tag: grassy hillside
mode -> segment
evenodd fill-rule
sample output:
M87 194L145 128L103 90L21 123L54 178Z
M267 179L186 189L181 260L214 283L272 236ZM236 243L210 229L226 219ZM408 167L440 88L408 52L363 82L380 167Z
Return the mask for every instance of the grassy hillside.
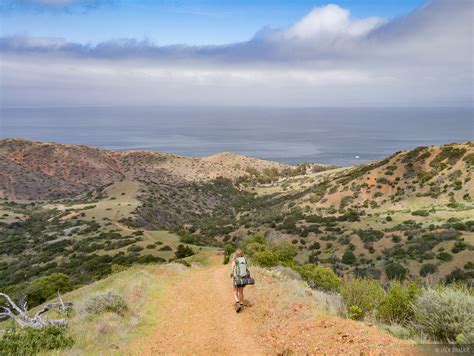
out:
M298 247L298 262L317 262L331 267L341 274L354 273L386 280L392 276L387 267L406 277L420 276L428 280L470 280L472 276L472 250L474 242L472 160L474 150L472 142L436 147L422 147L412 151L399 152L384 160L355 167L337 168L308 165L278 169L270 163L259 163L262 170L246 168L246 174L234 180L226 179L162 182L122 179L67 198L56 200L25 202L8 200L1 203L0 228L2 233L0 263L0 286L12 288L44 275L61 271L71 276L75 286L109 275L113 269L137 263L166 262L175 257L178 244L190 244L195 253L207 245L237 244L248 236L258 232L264 233L270 241L287 241ZM22 157L23 164L30 155L31 146L40 145L28 141L4 140L2 153L13 157ZM85 147L47 144L43 150L64 154L89 149ZM224 154L203 159L208 165L230 160L247 160L239 156ZM111 152L90 149L104 155L100 160L105 163ZM137 152L123 155L155 155Z
M181 345L165 330L156 330L157 321L191 334L198 333L192 323L176 324L175 309L185 321L189 315L210 314L210 325L222 325L221 315L231 318L226 301L231 294L227 266L221 267L222 256L215 253L220 249L226 257L237 247L243 247L253 262L267 268L258 272L262 289L251 297L259 303L253 311L258 320L246 320L262 338L271 344L270 352L317 350L331 353L341 345L340 333L349 328L359 331L346 337L355 343L345 345L347 352L358 352L372 348L361 335L371 334L367 327L336 319L323 319L339 326L326 332L320 318L327 314L358 319L382 321L385 328L400 336L411 338L420 333L408 328L409 317L397 315L400 329L390 329L387 321L421 295L427 298L458 298L451 303L471 303L464 290L423 290L419 284L430 285L458 282L471 286L474 275L474 223L473 142L439 147L421 147L412 151L398 152L383 160L353 167L328 167L310 163L291 167L230 154L194 159L152 152L112 152L77 146L35 143L21 140L4 140L0 145L0 163L9 169L0 172L0 246L0 290L33 307L52 299L59 290L78 305L79 313L72 316L69 331L75 341L70 353L85 352L95 353L113 349L137 353L154 353L160 350L179 352ZM116 294L97 297L110 299L116 309L127 304L126 311L89 314L80 312L85 304L99 302L88 300L88 295L111 289ZM206 352L226 352L239 346L219 341L232 331L224 328L213 336L213 343L204 337L187 341ZM300 339L301 329L323 334L335 342L324 347L302 338L296 347L292 341ZM212 304L222 306L222 315L207 308L209 295L203 294L196 308L193 301L200 292L188 285L215 289ZM395 340L377 331L371 336L385 345L398 344ZM281 321L294 327L283 337L274 330ZM285 301L274 315L269 311L273 301L283 297ZM273 278L281 272L293 281L288 287ZM259 344L251 337L248 342L259 349ZM196 273L193 263L205 267ZM353 297L368 292L364 300ZM286 308L293 310L292 315L281 312ZM313 318L314 309L319 313L317 321ZM463 331L459 341L471 332ZM282 289L274 295L274 285ZM395 304L405 300L403 308ZM352 283L354 277L365 277ZM434 339L446 340L435 334Z
M315 173L309 172L289 177L276 174L264 176L256 174L237 181L239 189L252 194L252 198L232 216L221 220L225 231L208 226L217 222L202 222L193 227L194 233L215 237L226 243L237 242L256 232L264 232L269 240L290 242L299 248L298 261L318 262L332 267L342 274L353 272L361 276L370 276L387 281L387 267L397 268L403 276L422 276L434 282L441 279L456 280L471 280L473 275L472 264L474 227L473 210L474 182L472 181L474 149L473 143L447 145L442 147L423 147L410 151L396 153L387 159L355 167L331 169Z

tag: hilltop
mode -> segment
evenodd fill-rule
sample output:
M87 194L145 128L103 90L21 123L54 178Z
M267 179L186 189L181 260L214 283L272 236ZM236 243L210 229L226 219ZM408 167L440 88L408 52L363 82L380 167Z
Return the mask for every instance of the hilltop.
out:
M85 192L92 189L123 180L134 180L146 182L177 185L200 181L206 182L220 177L230 179L248 175L248 170L283 169L288 167L287 165L229 153L224 153L202 158L192 158L154 151L109 151L82 145L76 145L36 142L20 139L0 139L0 164L3 168L0 172L0 198L27 200L59 198Z

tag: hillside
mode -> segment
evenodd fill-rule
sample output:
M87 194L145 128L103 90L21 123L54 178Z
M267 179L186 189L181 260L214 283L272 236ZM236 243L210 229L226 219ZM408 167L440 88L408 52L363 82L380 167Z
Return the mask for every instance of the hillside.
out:
M415 350L413 343L397 339L370 323L358 322L338 317L336 309L324 302L324 294L310 290L302 281L283 278L268 271L253 266L252 270L258 285L246 288L246 309L237 315L233 308L231 281L228 277L230 265L222 265L222 255L210 254L190 268L177 264L134 267L115 274L103 280L63 295L64 299L73 302L78 313L69 318L69 333L75 340L75 345L59 353L65 355L113 353L139 355L170 354L188 355L231 354L248 354L261 355L297 353L325 353L329 354L374 353ZM123 313L88 311L83 308L96 293L112 291L122 297L128 308Z
M2 195L20 200L4 201L0 206L1 255L0 286L14 284L55 271L68 271L82 284L110 274L112 264L125 265L148 261L167 261L174 257L179 242L200 246L237 244L256 233L264 234L270 241L287 241L298 248L297 262L320 263L333 268L342 275L354 273L387 281L392 274L387 268L412 277L419 276L431 280L455 279L472 280L471 260L474 241L473 205L474 185L472 177L474 148L472 143L456 144L439 147L422 147L415 150L396 153L387 159L355 167L335 168L309 164L291 167L228 153L197 159L146 151L115 152L80 146L39 143L13 139L0 142L0 163L6 168L0 171ZM24 202L25 198L43 199L42 203ZM90 267L77 268L79 261L88 261ZM57 199L44 201L48 195Z
M0 174L0 197L11 199L21 199L25 200L55 198L80 193L121 180L138 180L152 183L183 184L199 181L209 181L219 177L231 179L247 175L250 168L259 171L269 168L284 169L286 165L228 153L202 158L192 158L151 151L110 151L84 146L36 142L19 139L6 139L0 141L0 163L4 168ZM25 176L26 181L20 185L16 183L20 174Z
M354 167L329 167L316 164L303 164L292 167L227 153L197 159L146 151L114 152L82 146L60 145L19 140L3 140L0 145L0 185L4 199L0 201L0 290L35 307L50 299L59 290L81 307L90 293L111 288L123 295L129 311L125 314L104 313L90 319L79 314L72 317L69 331L76 341L70 353L99 353L113 349L135 354L178 353L198 350L203 353L228 353L232 350L246 351L230 337L244 325L251 332L238 335L261 354L290 353L379 353L397 347L411 347L374 327L374 323L400 337L411 339L423 333L411 329L408 301L423 293L433 293L420 287L455 282L471 286L474 278L473 163L474 143L453 144L440 147L424 147L394 154L386 159ZM243 247L253 264L264 268L252 267L259 287L248 288L248 311L237 318L232 309L232 296L227 266L221 264L236 247ZM456 338L471 337L468 329L450 337ZM393 287L397 302L387 310ZM206 322L206 333L199 333L199 322ZM351 284L354 276L362 278L359 286ZM458 302L472 303L471 299L463 297ZM395 314L400 325L391 325ZM398 280L408 281L401 288ZM348 319L366 320L360 323ZM463 290L452 293L470 293Z
M388 265L396 266L403 274L414 276L421 275L430 279L449 278L473 279L470 263L474 240L474 226L472 198L474 194L473 170L474 144L470 142L439 147L421 147L411 151L398 152L386 159L360 166L337 169L291 177L275 178L271 183L259 184L257 177L240 180L240 188L256 194L255 210L241 213L234 221L234 230L223 241L231 241L256 231L264 232L271 240L291 242L300 249L299 261L319 262L331 266L343 274L350 272L387 280L386 269Z

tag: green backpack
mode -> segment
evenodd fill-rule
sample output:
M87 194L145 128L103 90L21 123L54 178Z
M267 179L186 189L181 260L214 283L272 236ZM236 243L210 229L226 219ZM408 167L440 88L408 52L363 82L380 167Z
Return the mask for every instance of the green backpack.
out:
M235 264L234 277L238 278L242 278L247 277L249 273L248 270L248 266L247 259L244 257L238 257L237 259L236 257Z

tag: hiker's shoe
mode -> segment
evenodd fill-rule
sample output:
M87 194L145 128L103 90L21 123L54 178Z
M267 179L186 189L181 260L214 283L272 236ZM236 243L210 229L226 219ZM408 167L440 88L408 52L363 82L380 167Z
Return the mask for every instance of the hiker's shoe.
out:
M236 302L235 305L235 310L238 314L242 309L242 305L240 303Z

